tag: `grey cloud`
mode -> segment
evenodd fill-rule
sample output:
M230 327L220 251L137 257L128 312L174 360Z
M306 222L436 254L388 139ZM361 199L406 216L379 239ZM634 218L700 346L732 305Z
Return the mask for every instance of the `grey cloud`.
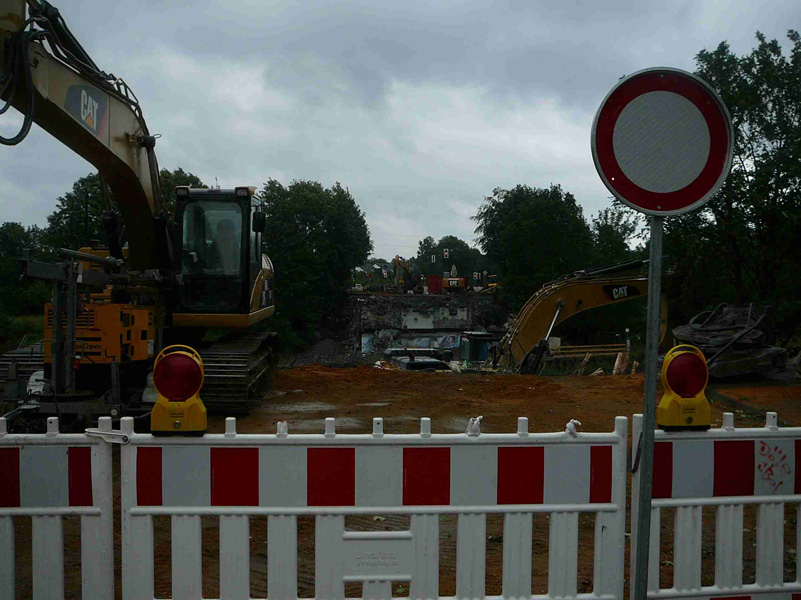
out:
M165 134L156 147L163 167L188 169L211 183L260 185L271 176L286 183L295 178L347 185L367 214L380 256L408 253L424 235L473 237L469 215L496 186L507 187L523 182L537 186L559 183L575 194L589 215L608 204L607 194L593 168L589 150L589 131L594 110L620 76L648 66L669 65L692 70L694 54L727 38L737 53L753 48L756 28L781 39L787 26L801 21L801 5L794 0L777 0L768 12L759 3L681 0L534 2L527 0L504 2L375 2L288 1L176 2L162 0L133 3L104 0L66 3L59 6L75 34L103 68L127 79L140 98L152 131ZM92 167L39 130L20 147L0 149L0 217L43 224L56 199Z

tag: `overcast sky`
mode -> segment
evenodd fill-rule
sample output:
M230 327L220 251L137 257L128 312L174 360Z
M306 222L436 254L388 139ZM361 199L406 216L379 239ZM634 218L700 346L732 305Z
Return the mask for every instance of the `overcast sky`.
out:
M449 1L322 1L270 2L262 0L192 1L55 0L70 27L101 68L125 79L139 97L151 132L163 135L156 147L161 167L192 171L208 184L261 186L269 177L288 185L294 179L318 180L328 187L336 181L349 188L367 217L378 256L415 255L419 238L452 234L473 242L473 214L492 189L524 183L541 188L556 182L575 195L589 217L609 204L608 195L593 167L589 143L591 122L600 101L621 76L646 67L667 66L693 70L695 54L727 40L738 55L754 48L756 29L788 46L785 29L801 27L801 2L794 0L732 1L723 0ZM21 146L0 149L0 220L43 225L57 198L93 167L36 127ZM0 131L8 136L20 121L7 114L0 118Z

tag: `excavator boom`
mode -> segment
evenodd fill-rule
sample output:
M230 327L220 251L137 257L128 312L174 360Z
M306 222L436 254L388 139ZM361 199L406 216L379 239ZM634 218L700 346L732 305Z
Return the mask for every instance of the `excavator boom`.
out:
M126 228L125 232L129 246L128 267L138 271L158 268L160 244L153 218L161 212L157 162L153 151L154 139L149 133L137 101L125 84L98 69L70 33L57 10L46 2L39 0L0 0L0 70L0 96L23 114L24 124L18 136L0 140L5 146L21 142L34 122L93 165L113 192Z
M551 333L558 324L582 311L634 299L647 297L648 287L647 275L617 272L604 269L589 273L583 272L575 273L545 285L531 296L520 311L501 342L502 352L500 365L504 370L520 371L528 358ZM660 328L661 336L665 330L667 305L663 298Z

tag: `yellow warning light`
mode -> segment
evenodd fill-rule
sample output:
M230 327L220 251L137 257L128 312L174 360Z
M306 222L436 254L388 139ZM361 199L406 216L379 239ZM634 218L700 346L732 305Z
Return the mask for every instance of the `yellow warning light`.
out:
M683 430L708 430L711 425L711 410L705 394L709 373L705 357L699 349L690 345L680 345L671 349L664 358L662 369L663 396L657 408L657 423L659 428L670 431Z
M176 434L202 435L207 430L207 411L200 398L199 392L203 385L204 373L202 358L193 348L181 345L175 345L165 348L157 357L154 364L153 382L159 398L151 412L151 432L157 435Z

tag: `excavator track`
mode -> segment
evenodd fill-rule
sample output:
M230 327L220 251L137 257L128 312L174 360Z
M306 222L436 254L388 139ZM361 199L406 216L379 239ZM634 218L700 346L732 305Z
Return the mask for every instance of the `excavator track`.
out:
M272 372L277 361L277 334L267 332L247 332L230 334L207 347L199 350L204 364L204 383L200 393L203 402L209 412L231 414L246 414L252 412L260 404L268 387Z

